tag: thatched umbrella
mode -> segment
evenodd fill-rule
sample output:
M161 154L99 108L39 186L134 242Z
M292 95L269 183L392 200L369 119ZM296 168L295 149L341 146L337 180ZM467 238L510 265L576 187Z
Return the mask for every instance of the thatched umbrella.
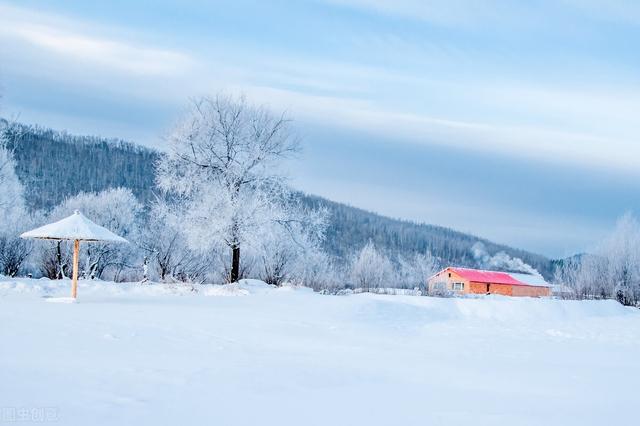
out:
M72 297L74 300L77 296L78 269L80 241L89 242L99 242L97 241L128 243L128 241L105 228L94 223L77 210L71 216L54 223L49 224L21 234L21 238L30 238L50 240L74 240L73 266L72 285Z

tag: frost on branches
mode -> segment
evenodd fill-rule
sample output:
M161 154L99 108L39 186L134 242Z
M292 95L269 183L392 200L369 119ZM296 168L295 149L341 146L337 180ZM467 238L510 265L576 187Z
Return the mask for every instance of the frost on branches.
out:
M139 244L149 258L152 268L152 276L163 282L171 282L178 281L203 283L207 273L212 263L210 257L205 256L197 251L190 249L185 239L182 223L166 200L158 198L152 205L145 225L141 233Z
M280 172L282 160L295 153L299 147L298 141L291 133L289 120L284 115L276 116L265 108L248 104L245 99L219 95L214 97L206 97L193 101L187 113L168 137L170 151L157 164L157 183L171 201L175 214L180 217L188 245L195 250L214 252L224 248L230 255L227 281L236 282L241 276L240 249L249 254L263 253L263 266L271 281L278 282L283 275L283 258L289 259L293 252L315 247L324 234L325 222L317 212L301 211L298 204L291 201L291 195Z
M417 288L426 292L428 279L435 274L440 269L441 265L440 261L429 252L424 253L415 253L411 256L398 256L398 281L401 287L408 288Z
M389 285L392 280L393 274L393 267L388 257L383 253L377 250L373 242L370 241L352 258L350 267L351 279L356 288L367 291Z
M323 210L314 210L304 206L290 192L279 196L273 206L275 208L269 213L270 222L263 227L255 244L251 245L250 251L255 257L258 269L258 277L269 284L279 285L286 281L312 286L320 280L325 280L329 275L321 276L328 271L321 269L318 263L331 264L328 260L321 247L327 223L327 212Z
M626 305L640 305L640 224L637 219L630 214L626 214L618 220L615 228L591 254L586 254L569 259L563 262L558 268L555 275L555 282L567 287L570 292L564 296L579 298L614 298Z
M12 152L7 147L7 137L4 128L0 128L0 188L3 188L0 192L0 218L3 224L9 223L14 224L19 221L25 210L23 195L24 190L22 185L19 180L15 171L15 163Z
M30 217L26 209L24 199L24 189L15 171L15 162L12 151L8 149L9 128L10 124L6 122L0 121L0 273L9 276L16 276L31 252L31 243L19 238L18 235L31 225Z

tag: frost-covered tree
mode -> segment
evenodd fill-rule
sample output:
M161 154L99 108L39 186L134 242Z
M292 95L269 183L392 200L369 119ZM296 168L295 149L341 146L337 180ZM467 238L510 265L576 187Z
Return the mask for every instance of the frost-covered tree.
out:
M259 238L260 242L255 249L259 272L258 276L267 283L277 285L290 281L295 281L299 284L306 285L311 285L311 283L305 283L305 279L309 280L314 279L312 271L317 267L316 262L323 258L321 246L327 224L327 212L323 209L316 210L303 207L297 200L292 199L283 200L275 205L276 210L271 213L272 220L270 225L263 228Z
M604 243L599 254L607 260L610 288L615 294L616 299L622 303L628 305L636 304L640 299L640 222L629 213L619 219L614 230Z
M240 256L242 247L256 247L259 242L260 234L276 220L282 221L280 203L287 198L282 171L282 160L296 151L299 145L297 139L292 136L289 126L290 121L283 115L277 117L264 107L250 105L245 99L220 95L213 97L205 97L193 101L187 113L168 137L169 153L160 160L157 167L157 185L180 201L184 220L188 226L186 236L191 247L206 250L217 250L222 246L231 252L229 281L236 282L240 275Z
M0 123L0 222L3 230L7 229L7 225L12 226L22 218L25 212L24 197L23 199L24 190L23 186L19 180L15 170L16 166L12 151L8 148L9 142L8 123Z
M600 249L594 254L588 254L582 257L578 274L574 283L574 289L579 298L611 298L613 295L612 277L610 276L609 261L607 257L600 254Z
M571 296L579 298L615 298L623 304L633 305L640 302L640 223L630 214L626 214L619 219L614 230L592 252L565 262L557 269L555 279L556 283L565 285L571 289Z
M391 262L385 254L377 250L374 244L370 241L353 257L350 266L350 272L351 280L356 287L366 291L382 287L393 286L392 280L393 274L393 270Z
M160 281L202 281L212 261L201 254L189 248L184 235L184 227L167 201L159 198L152 205L145 224L142 229L137 243L145 252L150 261L154 273Z
M560 260L556 265L552 281L555 287L554 293L555 292L557 296L570 299L579 297L576 291L576 285L580 271L583 258L586 255L582 254Z
M272 242L262 242L262 246L258 258L260 263L258 277L266 283L274 285L280 285L290 278L291 274L291 269L295 258L296 248L286 240L282 239L278 239Z
M30 254L32 245L28 242L21 239L16 235L7 235L3 236L0 236L0 273L12 277L17 275Z
M561 296L566 298L591 299L612 298L614 295L613 280L610 274L609 261L607 257L600 255L600 248L593 254L585 254L565 260L556 269L553 280L561 291Z
M292 276L292 281L297 284L300 284L318 291L332 291L339 288L344 288L345 284L343 268L337 264L336 260L321 250L311 250L306 252L300 261L295 264Z
M10 276L16 275L31 252L32 243L19 238L19 234L25 230L31 223L31 219L25 207L23 186L19 180L15 170L16 164L11 151L8 147L9 137L9 124L5 122L0 122L0 273Z
M138 239L141 215L143 207L130 190L123 188L115 188L96 193L80 193L66 200L52 211L49 217L50 221L59 220L71 214L76 210L80 210L83 214L93 221L132 242ZM133 267L137 259L136 248L134 244L125 244L103 243L84 244L82 255L82 275L88 278L101 278L107 267L111 269L115 280L119 279L121 273L124 269Z
M403 288L417 288L422 289L426 288L427 282L430 277L436 273L440 265L438 259L429 252L424 253L417 253L410 257L398 256L398 285Z

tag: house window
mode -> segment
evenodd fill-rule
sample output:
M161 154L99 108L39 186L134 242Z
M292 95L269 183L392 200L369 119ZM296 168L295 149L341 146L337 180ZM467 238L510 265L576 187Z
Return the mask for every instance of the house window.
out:
M463 291L464 289L464 283L460 282L454 282L453 285L452 289L455 291Z
M448 277L451 278L451 273L448 273Z

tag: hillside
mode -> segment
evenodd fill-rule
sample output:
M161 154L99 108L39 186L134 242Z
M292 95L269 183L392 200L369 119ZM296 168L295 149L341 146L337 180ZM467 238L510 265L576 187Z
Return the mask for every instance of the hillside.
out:
M154 182L153 165L158 155L157 152L122 140L101 138L90 136L76 136L36 126L14 126L10 127L9 147L13 150L17 163L17 173L26 188L26 201L29 208L49 210L67 197L81 191L99 191L106 188L123 186L130 188L141 201L149 201Z
M160 152L121 140L109 140L93 136L78 136L34 126L16 125L11 130L10 144L17 161L17 174L26 187L26 201L30 208L47 210L80 191L99 191L107 188L121 186L130 188L141 201L146 202L153 198L154 172L154 163ZM442 259L443 263L464 266L482 266L481 261L471 248L478 242L483 242L487 257L502 251L515 258L521 259L549 278L552 273L552 264L546 257L495 243L467 234L442 227L393 219L343 204L334 202L312 195L300 194L305 203L314 206L322 205L330 209L331 221L326 241L326 249L338 259L345 259L371 239L379 247L391 254L409 254L428 250ZM508 265L502 265L503 269L509 269Z
M317 196L303 195L309 205L324 206L330 210L333 219L328 229L326 245L330 252L342 256L347 256L353 247L361 247L370 239L378 246L392 253L407 253L431 251L448 264L475 267L483 267L471 248L480 241L490 256L501 251L522 260L536 269L547 278L553 274L551 261L544 256L492 242L472 235L439 226L394 219L340 203L334 202ZM509 265L503 265L501 269L510 270Z

